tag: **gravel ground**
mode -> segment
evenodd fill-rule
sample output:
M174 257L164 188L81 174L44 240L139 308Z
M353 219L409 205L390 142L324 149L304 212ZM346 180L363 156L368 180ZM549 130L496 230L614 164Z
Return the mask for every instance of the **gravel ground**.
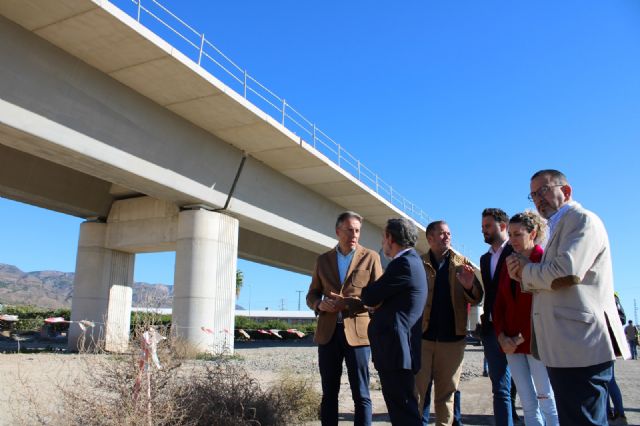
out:
M238 343L234 352L242 358L241 362L261 383L268 385L276 379L280 372L288 371L313 377L317 388L320 392L320 382L317 363L317 346L308 343L284 341L280 342L265 342ZM461 379L462 383L477 378L481 378L483 357L482 346L477 347L468 345L466 350ZM370 386L373 409L374 424L389 424L385 405L382 395L377 372L370 362L371 382ZM341 381L340 413L344 424L351 424L353 420L353 409L346 369L343 364L343 373ZM320 425L320 421L308 423L308 426Z
M311 374L319 376L317 362L317 347L310 342L290 341L261 341L257 342L236 342L235 353L242 359L237 362L242 364L253 374L257 377L269 378L281 372L287 371L292 373L309 375ZM483 355L481 346L468 346L466 350L461 380L466 381L476 377L481 376ZM370 366L372 383L378 383L378 375L371 361ZM346 369L343 364L343 373L342 382L348 385Z
M0 355L0 387L3 391L3 396L0 400L0 425L29 424L20 422L26 409L43 404L50 406L58 403L59 387L64 387L83 377L83 372L92 359L101 355L85 355L58 353ZM309 341L260 341L236 343L234 362L245 367L263 386L268 387L284 373L292 373L310 377L320 390L316 347ZM490 380L481 376L483 355L481 347L467 346L461 384L463 420L465 425L493 425ZM617 361L616 366L616 377L623 394L629 424L640 425L640 361ZM371 379L374 425L389 425L376 370L371 366ZM353 406L351 400L346 371L342 379L340 403L341 424L352 424ZM316 426L321 423L312 421L305 426Z

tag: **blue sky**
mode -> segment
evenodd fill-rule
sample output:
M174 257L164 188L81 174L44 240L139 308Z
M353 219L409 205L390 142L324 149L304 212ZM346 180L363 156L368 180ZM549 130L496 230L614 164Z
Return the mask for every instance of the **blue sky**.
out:
M484 207L501 207L511 214L533 207L526 198L530 174L543 167L564 170L574 189L574 198L601 216L607 226L612 247L615 282L628 315L633 316L633 298L640 299L635 270L635 244L640 238L637 226L640 140L640 3L635 0L506 2L502 1L303 2L287 0L275 2L225 2L164 0L164 4L262 83L274 91L432 217L449 221L455 244L476 262L486 249L480 230L480 213ZM24 270L54 269L73 271L79 220L4 200L0 200L0 221L4 228L0 262L15 264ZM242 261L239 265L247 279L239 304L279 309L283 300L287 309L297 309L298 290L306 290L310 278ZM174 254L140 255L136 257L136 281L172 283ZM129 1L119 0L114 3L132 11ZM196 51L184 51L193 57Z

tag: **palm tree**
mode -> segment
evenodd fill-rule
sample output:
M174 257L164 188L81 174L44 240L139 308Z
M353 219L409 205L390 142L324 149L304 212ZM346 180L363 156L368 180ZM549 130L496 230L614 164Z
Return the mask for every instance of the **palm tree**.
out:
M236 273L236 297L239 297L240 292L243 285L243 273L241 270L237 270Z

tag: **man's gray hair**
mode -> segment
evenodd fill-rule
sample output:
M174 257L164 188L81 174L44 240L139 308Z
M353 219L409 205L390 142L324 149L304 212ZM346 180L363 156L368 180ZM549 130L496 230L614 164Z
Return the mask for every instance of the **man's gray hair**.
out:
M541 176L548 176L561 184L566 185L569 183L565 175L561 172L557 170L553 169L544 169L538 171L532 176L530 180L532 180Z
M413 222L404 218L388 219L385 229L385 233L391 236L392 241L404 248L415 247L418 237L418 232L417 228Z
M355 212L351 211L345 211L339 215L336 221L336 226L335 224L336 229L339 228L342 223L347 220L352 218L358 220L361 224L363 220L363 217L359 214Z

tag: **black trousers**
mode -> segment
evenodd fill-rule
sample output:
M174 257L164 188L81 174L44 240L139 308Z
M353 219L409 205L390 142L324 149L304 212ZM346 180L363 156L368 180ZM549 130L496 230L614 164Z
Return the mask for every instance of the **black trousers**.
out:
M410 370L387 370L383 371L378 371L382 387L382 391L392 425L397 426L421 426L422 422L419 414L418 405L415 395L415 378L414 373Z
M608 425L606 407L607 387L612 375L613 360L603 363L587 367L573 368L557 368L547 367L549 378L554 392L560 425L583 426L598 425L604 426Z

